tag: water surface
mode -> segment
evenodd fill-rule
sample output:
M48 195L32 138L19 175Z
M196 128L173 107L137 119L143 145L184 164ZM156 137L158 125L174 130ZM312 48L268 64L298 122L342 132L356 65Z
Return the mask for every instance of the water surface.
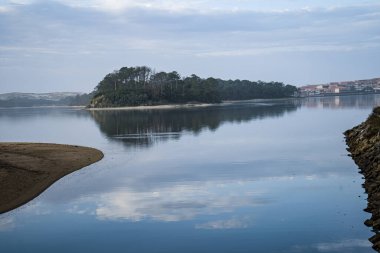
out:
M380 105L380 95L356 96L246 102L228 106L167 110L127 111L88 111L66 108L48 108L0 109L0 141L18 141L51 142L90 146L102 150L106 156L102 161L66 176L28 204L0 216L0 252L259 252L373 252L367 239L373 234L362 222L370 216L362 210L366 207L366 197L361 186L363 180L352 160L348 157L342 132L364 120L375 105Z

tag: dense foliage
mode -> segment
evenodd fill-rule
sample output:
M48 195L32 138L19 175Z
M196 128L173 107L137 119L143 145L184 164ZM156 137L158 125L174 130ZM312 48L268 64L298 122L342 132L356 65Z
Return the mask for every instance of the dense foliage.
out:
M91 102L91 107L103 107L133 105L148 105L172 103L204 102L209 103L217 103L223 100L238 100L260 98L279 98L292 96L297 89L296 87L277 82L266 83L261 81L255 82L244 80L228 80L228 81L212 78L203 79L193 74L192 76L182 78L177 72L160 72L156 73L146 66L140 67L124 67L117 71L107 74L101 82L97 86L95 90L94 97Z

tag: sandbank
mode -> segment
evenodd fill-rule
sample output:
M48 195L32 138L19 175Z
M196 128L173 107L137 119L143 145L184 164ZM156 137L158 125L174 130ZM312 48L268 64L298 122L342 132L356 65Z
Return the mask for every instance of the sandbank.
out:
M273 98L269 99L261 99L239 100L226 100L219 103L197 103L175 104L152 105L132 106L110 107L87 107L86 110L93 111L98 111L121 110L145 110L160 109L158 110L167 109L182 109L191 108L214 107L220 106L239 105L248 104L267 105L275 102L282 101L287 101L290 99L296 99L294 98Z
M156 105L152 105L132 106L113 107L87 108L85 109L92 111L96 111L113 110L144 110L161 109L159 110L166 109L186 108L202 107L206 107L220 105L218 104L211 104L203 103L201 104L174 104Z
M96 149L86 147L57 144L39 143L0 143L0 183L1 187L0 196L0 214L9 211L26 203L36 197L56 181L68 174L100 160L103 158L103 153Z

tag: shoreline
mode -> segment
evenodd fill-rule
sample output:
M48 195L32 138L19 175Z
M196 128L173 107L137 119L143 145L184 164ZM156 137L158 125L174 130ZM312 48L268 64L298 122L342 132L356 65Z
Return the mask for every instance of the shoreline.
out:
M329 93L314 95L302 96L299 98L307 98L322 97L326 97L343 96L353 96L370 95L375 95L379 94L380 96L380 92L370 92L356 93L352 93L349 92L345 93Z
M75 171L101 160L104 156L102 152L96 149L87 147L61 144L44 143L0 142L0 182L2 186L0 193L0 214L10 211L27 203L39 195L57 181L63 177Z
M0 110L9 109L32 109L55 108L71 108L84 109L87 107L85 106L32 106L26 107L28 106L23 107L19 106L14 106L16 107L0 107Z
M346 131L344 134L346 139L346 142L349 148L347 150L351 153L350 155L359 168L359 172L364 176L364 180L363 187L368 195L367 202L367 207L363 210L371 214L371 218L366 220L364 224L372 229L375 235L368 239L374 245L371 247L380 253L380 107L378 107L373 109L372 114L368 117L366 121L351 129Z
M185 109L196 108L217 107L242 104L255 103L259 104L261 103L277 101L298 100L302 100L312 98L326 98L346 96L353 96L376 95L380 95L380 93L367 93L363 94L341 94L313 96L290 97L284 98L263 98L243 100L226 100L219 103L195 103L173 104L163 104L151 105L129 106L107 107L92 108L83 105L79 106L70 106L66 105L60 106L43 106L21 107L0 107L0 110L15 109L39 109L44 108L48 109L61 108L66 108L82 110L91 111L105 111L128 110L150 110L161 109L159 110L168 109Z
M141 110L164 109L187 109L191 108L214 107L219 107L223 106L243 104L254 103L260 104L260 103L264 104L267 102L297 100L302 100L312 98L319 98L344 97L355 96L376 95L380 95L380 93L367 93L363 94L337 94L326 96L306 96L296 97L274 98L262 98L242 100L225 100L219 103L196 103L174 104L151 105L129 106L107 107L92 108L86 107L82 109L89 111L105 111L126 110Z
M161 109L167 109L188 108L197 108L204 107L217 106L223 103L216 104L218 103L213 104L209 103L200 103L198 104L171 104L155 105L151 105L131 106L111 107L95 108L84 108L85 110L92 111L114 110L142 110Z
M301 99L304 98L291 97L287 98L273 98L261 99L239 100L227 100L220 103L196 103L174 104L151 105L131 106L110 107L90 108L87 107L83 110L94 111L101 111L124 110L143 110L162 109L182 109L197 108L214 107L243 104L252 103L260 103L274 101Z

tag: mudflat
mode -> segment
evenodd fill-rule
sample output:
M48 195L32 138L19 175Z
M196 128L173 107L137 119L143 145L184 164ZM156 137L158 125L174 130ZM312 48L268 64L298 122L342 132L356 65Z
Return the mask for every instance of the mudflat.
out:
M0 143L0 214L9 211L26 203L36 197L56 181L68 174L103 159L103 153L96 149L87 147L57 144L41 143Z

